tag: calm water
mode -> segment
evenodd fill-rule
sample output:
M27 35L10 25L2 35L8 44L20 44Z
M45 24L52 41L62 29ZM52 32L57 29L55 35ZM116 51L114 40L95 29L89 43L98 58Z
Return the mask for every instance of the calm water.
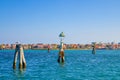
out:
M65 53L65 63L63 64L58 64L57 61L58 56L58 52L57 50L53 50L49 53L48 54L46 50L25 50L24 52L27 64L27 66L26 70L20 70L18 69L14 70L12 69L14 53L14 50L0 50L0 80L120 80L120 50L98 50L96 55L92 55L91 52L91 50L66 50Z

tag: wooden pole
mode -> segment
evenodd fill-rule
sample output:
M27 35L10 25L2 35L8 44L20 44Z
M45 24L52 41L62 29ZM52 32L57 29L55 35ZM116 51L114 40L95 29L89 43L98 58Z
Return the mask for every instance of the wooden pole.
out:
M14 56L13 68L14 70L16 67L16 65L18 53L16 50Z
M20 50L21 52L20 53L22 56L22 60L23 68L26 68L26 63L24 55L23 47L21 47Z
M20 60L19 64L19 68L22 69L22 54L21 49L22 47L20 45L19 53L20 57L19 60L20 58L19 62Z
M59 51L58 60L59 64L60 62L64 63L65 60L64 55L63 43L61 39L61 41Z
M13 69L17 68L16 67L16 64L18 55L19 45L16 45L16 47L14 57L13 65Z
M50 51L50 45L48 43L48 54Z
M93 47L92 54L96 54L96 50L95 52L96 48L96 44L94 43L92 47Z

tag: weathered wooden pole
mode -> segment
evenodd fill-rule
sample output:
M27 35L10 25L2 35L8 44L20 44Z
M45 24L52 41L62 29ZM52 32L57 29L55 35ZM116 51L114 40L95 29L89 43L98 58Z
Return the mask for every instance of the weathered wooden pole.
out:
M58 61L59 63L62 62L62 64L65 60L64 55L64 51L63 44L64 46L63 42L63 39L65 36L63 32L58 36L61 38L60 43L59 52L58 57Z
M92 54L96 54L96 43L94 41L92 48L93 46L92 53Z
M48 54L50 51L50 45L48 43Z
M19 45L17 43L14 56L13 67L14 70L16 67L17 57L18 57Z
M61 42L60 49L59 48L59 53L58 62L64 62L65 60L64 55L63 42Z
M21 44L16 44L15 54L14 55L13 68L14 69L16 68L17 58L19 54L19 69L26 68L26 61L25 60L23 48Z

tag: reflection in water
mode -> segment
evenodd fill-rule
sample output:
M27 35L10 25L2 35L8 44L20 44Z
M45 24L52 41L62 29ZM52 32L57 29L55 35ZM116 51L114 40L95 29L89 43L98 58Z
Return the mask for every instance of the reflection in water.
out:
M18 80L22 78L22 80L26 80L24 79L26 70L25 68L23 69L13 69L14 75Z
M60 67L64 67L65 63L59 63Z

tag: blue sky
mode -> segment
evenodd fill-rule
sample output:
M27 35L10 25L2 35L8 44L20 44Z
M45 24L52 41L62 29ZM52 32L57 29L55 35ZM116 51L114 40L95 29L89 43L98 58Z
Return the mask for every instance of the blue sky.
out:
M114 41L116 42L120 42L120 36L119 38L120 30L120 4L119 6L120 0L0 0L0 43L14 43L18 41L21 43L59 43L59 39L58 35L63 31L66 36L64 40L65 43L90 43L95 41L96 42L110 42Z

